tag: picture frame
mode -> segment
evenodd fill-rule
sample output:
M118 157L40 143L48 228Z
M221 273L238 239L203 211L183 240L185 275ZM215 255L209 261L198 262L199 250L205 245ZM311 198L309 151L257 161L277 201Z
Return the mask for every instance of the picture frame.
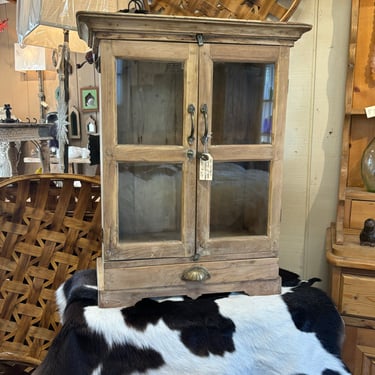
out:
M71 109L69 116L69 118L68 137L71 139L80 139L81 137L81 128L80 113L77 107L73 106Z
M85 125L86 123L86 133L89 134L93 134L97 133L97 129L96 120L90 115L87 119Z
M85 87L80 89L81 108L82 112L93 112L98 111L99 107L98 87Z

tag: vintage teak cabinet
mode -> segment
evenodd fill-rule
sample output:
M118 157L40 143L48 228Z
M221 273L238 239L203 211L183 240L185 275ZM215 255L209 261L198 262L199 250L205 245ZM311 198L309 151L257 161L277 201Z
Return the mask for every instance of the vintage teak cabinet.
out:
M100 58L101 80L100 91L101 113L101 162L103 218L103 256L98 265L100 304L105 307L126 304L145 296L189 295L194 298L204 293L231 291L245 291L251 294L279 293L278 255L281 209L281 189L283 145L288 77L289 50L302 34L310 29L310 25L189 17L165 16L149 14L98 13L78 12L77 19L79 33Z
M375 247L360 245L359 235L366 218L375 218L375 193L366 191L361 176L361 157L367 145L375 135L375 117L366 116L366 108L371 109L375 104L375 50L374 46L375 24L375 3L369 0L352 0L352 9L346 94L346 110L343 131L342 154L337 215L337 219L327 231L327 256L332 272L331 284L332 296L346 324L346 337L343 350L343 358L354 375L375 375Z

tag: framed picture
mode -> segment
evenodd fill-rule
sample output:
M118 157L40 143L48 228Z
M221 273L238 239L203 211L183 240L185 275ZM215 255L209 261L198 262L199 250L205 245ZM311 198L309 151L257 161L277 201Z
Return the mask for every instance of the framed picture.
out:
M97 132L96 120L90 115L86 121L86 130L87 134L93 134Z
M81 110L84 112L91 112L98 111L99 106L98 89L95 87L88 87L86 88L81 88Z
M79 111L77 107L73 106L70 112L69 119L69 123L68 134L70 139L80 139L81 137L81 132L80 115Z

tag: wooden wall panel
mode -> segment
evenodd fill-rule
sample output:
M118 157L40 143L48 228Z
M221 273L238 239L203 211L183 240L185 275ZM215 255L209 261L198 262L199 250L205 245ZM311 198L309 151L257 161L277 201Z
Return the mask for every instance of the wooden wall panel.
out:
M306 33L291 51L289 88L286 130L282 220L280 254L280 263L282 267L294 270L305 277L317 276L323 279L322 287L327 287L328 279L328 269L325 257L324 244L325 229L336 216L341 148L342 126L344 119L345 82L346 78L348 39L350 28L350 0L342 0L338 6L334 0L319 0L312 2L302 2L290 21L313 23L313 31Z

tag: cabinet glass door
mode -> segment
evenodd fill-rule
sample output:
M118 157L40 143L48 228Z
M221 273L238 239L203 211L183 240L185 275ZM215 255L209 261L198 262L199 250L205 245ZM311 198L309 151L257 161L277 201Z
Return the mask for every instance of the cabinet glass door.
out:
M214 62L213 69L212 129L212 145L248 145L266 143L271 142L273 100L272 102L274 65L270 64L246 62L242 63L224 62ZM227 235L267 235L269 180L269 161L243 160L222 163L214 163L214 173L211 185L211 193L210 232L212 237Z
M183 66L181 62L136 61L119 59L117 63L117 136L119 144L146 145L182 145L183 70ZM141 155L138 163L119 163L119 241L125 241L165 239L181 240L181 164L169 163L143 163Z
M118 144L170 145L182 145L182 115L184 79L184 67L182 62L169 62L117 59L117 118Z
M196 56L190 57L188 45L175 46L181 51L178 53L159 43L147 43L138 42L135 49L131 47L132 43L126 43L127 53L121 47L117 50L125 56L115 58L116 89L116 136L113 144L117 167L117 218L114 219L118 226L116 248L124 250L127 258L192 256L194 249L195 227L195 205L196 185L190 181L196 178L195 161L188 152L189 147L187 135L190 131L191 116L188 112L188 104L196 101L196 90L190 87L195 78L190 76L191 72L195 72Z
M229 253L247 253L252 246L260 249L268 256L276 235L272 229L279 220L280 202L281 191L274 182L281 174L277 167L281 153L274 136L278 131L278 110L275 106L279 73L278 57L280 53L278 48L253 46L174 44L172 49L158 42L119 43L113 42L112 46L115 58L112 74L116 76L113 99L115 111L115 132L112 138L106 135L106 145L113 145L105 151L105 171L115 170L117 201L112 202L114 236L111 232L112 247L123 253L118 258L136 259L152 257L189 257L203 255L223 255ZM212 157L212 177L202 180L201 163L206 154ZM113 66L108 58L108 67Z
M213 172L212 181L198 181L198 226L197 251L203 254L210 254L223 252L238 251L249 248L249 241L269 241L270 234L270 212L271 180L274 152L273 145L275 73L277 54L272 57L262 55L262 50L249 50L249 54L244 53L245 47L237 54L237 50L229 46L211 47L202 56L205 67L200 76L212 75L211 86L200 91L199 101L210 103L208 112L209 132L210 136L208 142L199 144L199 151L211 155L213 159ZM199 208L209 201L209 210L200 213ZM225 250L226 239L232 241L229 249Z

